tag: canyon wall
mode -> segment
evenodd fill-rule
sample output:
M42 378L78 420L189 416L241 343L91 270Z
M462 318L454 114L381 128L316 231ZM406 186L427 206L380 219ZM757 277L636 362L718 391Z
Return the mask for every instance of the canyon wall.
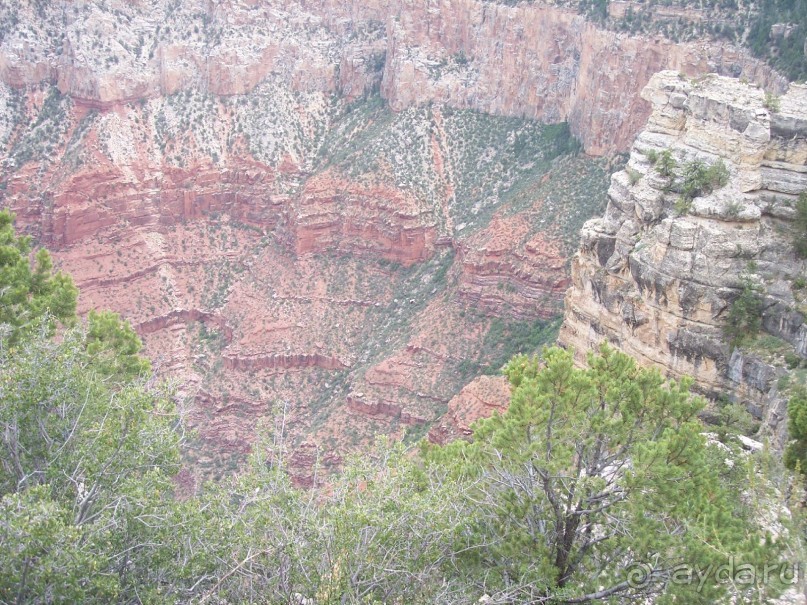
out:
M549 122L568 121L588 153L600 154L626 150L649 115L649 107L638 95L653 73L663 69L675 69L690 75L714 71L748 78L775 89L781 88L785 82L745 52L725 44L695 43L674 43L662 38L634 37L601 29L570 10L533 2L510 6L473 0L440 0L425 4L411 0L401 3L397 13L388 23L388 51L381 91L395 109L433 100L492 113L525 116Z
M0 14L8 30L0 47L0 81L17 88L48 81L56 83L62 93L87 106L106 109L124 102L195 90L220 96L248 94L268 78L275 78L301 93L336 93L353 100L377 88L395 110L432 101L494 114L533 118L550 123L568 121L588 153L601 154L626 150L648 116L649 107L638 95L653 73L666 68L692 75L709 71L744 77L780 91L786 82L747 53L725 43L699 42L676 43L660 38L635 37L601 29L570 9L530 2L510 6L482 0L398 0L338 3L285 0L270 5L244 1L174 3L157 0L135 3L111 0L104 9L89 1L35 8L24 3Z
M786 366L797 366L807 353L803 278L806 262L796 256L793 245L796 196L807 189L807 86L793 84L781 98L767 97L761 89L737 80L710 74L694 81L667 70L652 77L642 95L654 108L645 129L636 137L626 169L613 175L604 216L587 222L582 232L580 248L572 263L572 286L568 292L560 342L581 354L603 340L611 342L643 363L656 366L672 377L693 376L699 390L713 397L730 396L766 423L781 444L785 434L784 403L789 380ZM755 298L760 310L762 332L730 338L725 329L740 296ZM685 185L696 168L722 165L729 174L690 195Z
M81 290L80 313L96 307L116 310L136 326L159 373L176 380L187 399L186 418L197 433L186 454L193 466L212 472L230 471L281 407L303 485L311 480L317 450L336 456L370 445L377 434L415 438L436 425L435 440L466 434L472 419L506 405L507 385L473 377L495 371L510 355L544 342L546 321L558 315L569 280L567 264L584 220L601 211L613 161L607 154L628 149L652 105L637 95L655 70L666 67L692 74L713 70L747 77L774 91L784 87L779 77L738 49L710 43L677 44L660 38L638 38L599 29L569 9L529 2L512 6L478 0L381 1L111 0L101 1L0 3L0 206L15 210L19 227L53 250L58 266L72 274ZM590 155L579 153L574 133Z

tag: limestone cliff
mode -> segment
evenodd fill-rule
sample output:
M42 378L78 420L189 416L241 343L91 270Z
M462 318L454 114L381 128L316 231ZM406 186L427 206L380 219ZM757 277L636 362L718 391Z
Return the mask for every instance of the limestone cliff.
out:
M798 194L807 189L807 86L793 84L781 98L767 97L761 89L734 79L710 75L693 81L667 70L654 76L641 95L653 105L649 121L634 143L626 169L612 176L605 216L586 222L579 251L572 261L572 286L567 293L565 317L559 340L581 353L604 339L673 377L694 376L701 391L713 397L728 393L762 419L781 441L784 435L782 386L786 386L784 355L792 366L807 355L807 328L799 279L803 279L806 262L797 258L792 244L794 208ZM730 344L724 330L733 302L748 288L759 299L763 334L735 348ZM728 175L693 193L687 190L685 173L710 166L726 167Z

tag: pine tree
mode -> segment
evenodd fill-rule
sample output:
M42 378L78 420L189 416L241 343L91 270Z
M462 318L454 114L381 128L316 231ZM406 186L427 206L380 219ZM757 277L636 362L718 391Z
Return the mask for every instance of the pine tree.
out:
M31 260L32 249L30 236L16 236L13 226L15 216L6 210L0 210L0 326L5 325L10 332L9 344L14 344L23 330L44 316L48 317L48 327L53 328L56 320L69 323L75 319L77 291L70 277L59 272L54 273L52 261L47 250L41 249L35 253L33 264Z
M727 586L710 577L702 587L670 580L683 563L699 569L725 564L731 556L748 563L775 558L775 550L767 547L764 532L753 529L753 523L741 515L743 508L735 489L729 489L721 475L721 462L706 444L698 414L705 402L689 392L690 382L666 382L657 371L639 368L633 359L604 345L597 355L588 355L588 368L576 368L571 352L556 348L547 349L541 358L515 357L505 370L513 389L511 404L506 413L478 423L471 443L455 443L442 448L426 448L430 464L447 465L474 486L473 541L487 546L462 557L469 576L489 578L487 587L501 601L579 603L611 599L626 602L654 595L655 602L712 603L724 594Z

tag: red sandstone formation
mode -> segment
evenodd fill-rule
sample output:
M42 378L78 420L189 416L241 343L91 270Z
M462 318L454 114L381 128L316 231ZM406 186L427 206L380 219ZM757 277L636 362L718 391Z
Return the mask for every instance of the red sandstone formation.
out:
M217 314L203 311L196 309L187 310L181 309L175 309L166 315L152 318L135 326L138 333L142 335L146 335L158 332L178 323L187 323L192 321L209 323L221 330L224 335L225 339L228 344L232 339L232 329L227 325L226 320Z
M292 208L289 228L295 252L299 254L328 251L359 253L372 258L384 258L407 266L427 259L433 252L437 232L431 209L409 193L384 185L364 185L353 183L326 172L309 180Z
M379 416L391 419L398 419L403 425L410 425L423 424L427 421L402 410L400 406L388 401L365 401L363 393L353 393L347 397L347 403L350 409L357 412L371 416Z
M496 412L503 412L509 404L510 394L509 384L506 378L499 376L480 376L463 388L448 404L448 411L445 415L435 422L428 434L428 440L432 443L443 445L458 438L468 438L472 433L471 426L477 420L489 417Z
M561 307L564 294L570 283L566 267L566 259L560 243L542 232L534 233L535 229L531 227L529 213L495 218L490 225L458 245L458 256L463 268L459 291L460 296L475 305L494 314L501 314L502 309L507 309L510 315L523 319L539 317L546 319L556 314Z
M225 368L242 371L262 369L282 369L287 370L317 367L327 370L346 369L348 366L338 359L318 354L310 354L302 353L290 355L255 355L248 357L223 355L222 359Z

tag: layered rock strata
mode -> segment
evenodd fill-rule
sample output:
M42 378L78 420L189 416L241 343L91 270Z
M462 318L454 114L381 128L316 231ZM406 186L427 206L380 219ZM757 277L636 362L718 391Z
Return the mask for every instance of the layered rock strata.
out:
M545 319L558 315L561 297L569 285L566 256L558 241L541 232L535 233L526 216L520 214L506 217L497 217L490 225L459 244L458 255L463 268L459 291L460 297L481 309L494 314L501 314L501 309L507 309L509 315L522 319L541 318Z
M291 211L289 231L296 254L325 251L359 253L375 258L382 258L408 266L431 257L437 237L437 225L433 215L433 210L410 193L382 185L365 186L325 173L309 180Z
M655 75L641 94L654 108L645 128L636 139L626 169L613 175L604 216L587 222L582 231L580 248L572 263L572 287L568 290L560 342L581 353L607 340L646 364L657 366L672 377L693 376L700 390L713 397L729 394L766 422L780 441L784 438L783 405L778 383L785 370L760 354L752 338L740 349L730 343L725 331L728 314L738 297L750 288L761 301L763 331L777 338L803 359L807 354L807 328L801 298L793 283L805 274L805 261L797 258L792 246L796 198L807 186L807 86L793 84L781 98L767 97L762 89L740 81L711 74L693 81L669 70ZM697 161L703 167L724 164L729 177L717 180L711 193L686 197L686 171L693 171ZM668 152L676 165L673 170L663 167Z
M458 439L468 439L472 434L472 425L477 420L490 417L495 413L503 413L509 404L510 396L510 384L504 376L480 376L464 387L448 404L448 412L433 425L428 434L429 442L444 445L449 442Z

